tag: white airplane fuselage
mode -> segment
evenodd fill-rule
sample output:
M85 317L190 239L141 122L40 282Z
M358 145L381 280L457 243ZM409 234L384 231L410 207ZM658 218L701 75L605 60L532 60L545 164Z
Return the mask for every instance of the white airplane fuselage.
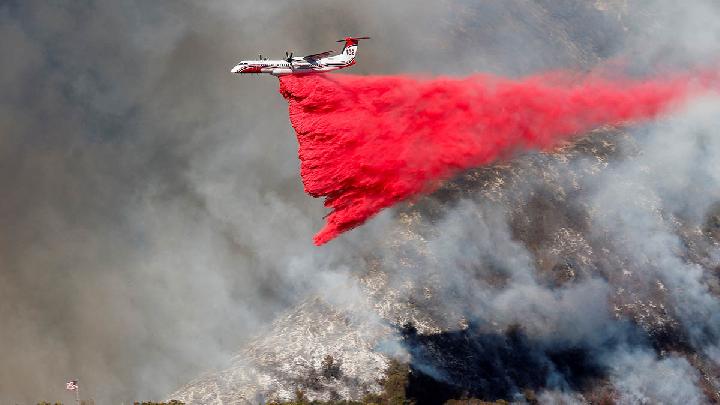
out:
M281 59L277 60L262 59L258 60L245 60L241 61L231 69L231 73L242 74L260 73L271 74L276 76L291 75L297 75L327 72L344 68L354 65L357 52L357 40L348 38L341 54L333 56L327 56L330 52L317 55L312 55L304 57L292 57L285 60ZM321 55L325 57L318 57Z

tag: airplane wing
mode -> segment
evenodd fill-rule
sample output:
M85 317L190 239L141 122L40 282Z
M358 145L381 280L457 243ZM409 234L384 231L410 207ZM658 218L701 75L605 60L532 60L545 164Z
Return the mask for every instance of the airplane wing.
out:
M319 53L305 56L304 59L309 61L314 60L320 59L328 56L333 53L335 52L333 51L327 51L325 52Z

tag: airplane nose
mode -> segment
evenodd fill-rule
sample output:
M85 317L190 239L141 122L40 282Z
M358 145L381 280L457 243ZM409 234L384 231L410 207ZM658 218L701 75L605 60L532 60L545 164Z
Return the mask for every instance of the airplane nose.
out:
M239 73L240 71L240 66L236 66L231 69L231 73Z

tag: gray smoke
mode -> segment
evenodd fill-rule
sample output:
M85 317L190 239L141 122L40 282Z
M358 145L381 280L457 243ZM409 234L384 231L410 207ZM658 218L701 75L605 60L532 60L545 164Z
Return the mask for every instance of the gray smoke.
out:
M560 189L576 195L565 202L590 220L586 234L562 227L540 253L532 253L526 243L538 241L510 229L514 216L533 210L532 201L538 194L555 192L552 181L529 179L530 184L520 181L507 187L501 204L487 200L493 194L484 192L471 200L462 200L437 223L419 225L423 238L411 239L403 249L387 252L385 267L394 271L394 289L407 292L409 301L424 302L416 289L402 289L409 279L416 285L430 285L436 295L424 309L447 321L446 328L456 331L464 318L483 326L484 330L500 332L517 325L544 350L585 347L607 370L620 403L705 403L697 371L686 359L670 353L656 353L652 340L639 339L638 325L653 336L659 324L676 326L670 331L673 338L689 347L711 364L717 364L720 301L717 294L718 278L712 271L720 266L720 247L716 241L706 239L704 229L709 212L718 200L717 157L712 151L720 150L715 119L720 111L720 99L713 97L699 100L655 124L632 129L634 134L618 160L612 161L597 175L578 175L593 172L593 163L582 159L571 164L539 156L540 166L550 177L559 172ZM547 403L572 402L575 394L561 374L549 377L547 391L538 396ZM556 254L563 260L570 260L571 277L560 285L547 279L559 277L557 266L551 271L540 269L540 256ZM410 260L412 267L395 265ZM538 214L533 221L544 220Z
M615 390L629 400L699 399L697 373L682 357L655 358L648 344L633 341L637 328L614 316L612 298L625 273L585 278L560 286L548 284L538 272L534 251L513 235L509 203L470 199L447 211L439 222L425 225L443 230L404 251L412 268L400 266L397 250L387 248L386 237L397 224L390 211L320 250L311 244L311 235L322 225L322 204L304 195L297 171L296 143L275 78L235 78L227 71L241 57L282 55L287 48L301 54L329 49L344 35L371 35L376 39L363 45L355 74L412 72L435 74L466 74L483 70L512 76L558 68L589 69L606 58L629 58L639 72L653 72L656 63L685 66L709 61L717 54L720 15L713 1L663 2L647 6L610 2L339 1L249 1L200 3L182 1L128 2L92 1L80 3L9 1L0 6L0 114L0 246L0 403L63 399L63 381L78 377L84 396L102 403L159 398L204 371L223 368L237 348L262 332L277 315L316 294L332 304L378 324L356 280L371 255L380 256L393 285L410 299L418 292L400 288L409 281L437 280L433 311L446 314L449 328L468 318L498 330L517 324L546 347L580 345L605 351ZM660 281L690 346L718 362L718 304L707 269L719 264L718 248L706 245L707 257L686 260L674 217L700 228L718 196L717 99L709 97L656 125L635 129L641 157L616 163L600 176L586 178L579 201L591 208L593 237L603 240L629 263L640 296L651 296ZM562 381L555 381L540 398L576 398ZM656 383L663 374L673 377L675 391ZM533 188L524 186L510 192L526 197ZM606 349L608 340L625 342Z
M699 377L697 370L690 366L686 359L673 356L657 359L656 353L639 350L626 349L616 354L609 360L612 370L612 382L619 394L619 403L624 404L649 403L675 403L679 402L696 404L708 402L698 387Z

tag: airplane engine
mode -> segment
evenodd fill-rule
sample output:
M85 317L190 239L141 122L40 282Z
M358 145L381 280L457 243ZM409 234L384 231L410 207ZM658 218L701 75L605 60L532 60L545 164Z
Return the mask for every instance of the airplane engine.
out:
M285 69L279 68L277 69L273 69L271 73L272 74L276 76L287 75L287 74L291 74L294 72L290 69Z

